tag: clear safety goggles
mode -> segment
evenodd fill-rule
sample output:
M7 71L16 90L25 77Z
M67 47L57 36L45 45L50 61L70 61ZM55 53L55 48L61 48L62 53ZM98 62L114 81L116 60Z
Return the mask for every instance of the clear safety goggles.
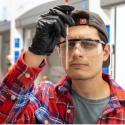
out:
M73 40L68 40L68 50L69 48L68 55L69 55L73 54L76 49L81 52L82 52L87 56L91 56L98 55L101 51L102 53L102 48L101 43L104 47L105 43L105 42L100 40L86 39L71 39ZM63 41L59 43L58 44L62 50L64 50L65 53L66 51L66 45L67 47L66 41Z

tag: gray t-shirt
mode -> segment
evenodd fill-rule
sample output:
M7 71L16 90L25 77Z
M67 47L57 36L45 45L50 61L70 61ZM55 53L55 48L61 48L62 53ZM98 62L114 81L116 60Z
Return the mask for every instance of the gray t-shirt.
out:
M73 98L75 109L75 115L74 124L96 124L96 123L98 119L102 114L102 110L103 111L105 106L108 104L110 97L102 98L104 99L94 100L88 99L80 96L74 91L72 89Z

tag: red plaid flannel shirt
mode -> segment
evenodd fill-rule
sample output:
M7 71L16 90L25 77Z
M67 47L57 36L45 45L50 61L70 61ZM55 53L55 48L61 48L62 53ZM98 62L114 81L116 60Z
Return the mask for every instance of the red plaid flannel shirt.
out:
M25 54L22 54L17 62L12 69L5 77L0 83L0 123L25 123L29 124L34 123L43 123L60 124L64 123L64 124L68 123L72 124L74 120L74 108L72 96L70 90L71 92L71 83L70 78L66 77L65 77L56 84L54 85L50 82L47 81L45 84L34 86L33 80L36 78L38 74L43 68L45 64L38 68L31 68L27 67L23 60L23 55ZM100 124L125 124L125 91L118 86L114 81L110 79L108 75L104 74L103 75L103 79L109 83L110 87L110 100L108 104L105 108L100 118L98 118L97 123Z

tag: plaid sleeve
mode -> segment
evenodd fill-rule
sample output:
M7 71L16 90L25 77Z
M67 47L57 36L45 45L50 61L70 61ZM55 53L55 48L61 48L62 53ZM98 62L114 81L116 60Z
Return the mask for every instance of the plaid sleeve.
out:
M23 57L25 53L22 53L19 58L17 62L13 67L7 74L0 83L0 123L13 123L13 122L21 111L22 111L29 99L29 94L31 93L33 86L33 82L34 80L42 69L44 67L45 63L39 67L37 68L31 68L26 65L23 59Z

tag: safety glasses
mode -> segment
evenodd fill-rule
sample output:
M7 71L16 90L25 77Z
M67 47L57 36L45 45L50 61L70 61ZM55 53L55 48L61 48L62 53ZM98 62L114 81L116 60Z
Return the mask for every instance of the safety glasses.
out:
M68 44L69 54L73 53L76 49L77 49L82 52L83 52L83 50L86 55L87 56L91 56L99 54L101 49L101 45L105 46L105 42L100 40L86 39L70 39L72 40L68 40ZM63 51L64 49L64 53L66 49L67 44L66 46L66 41L63 41L59 43L58 44Z

